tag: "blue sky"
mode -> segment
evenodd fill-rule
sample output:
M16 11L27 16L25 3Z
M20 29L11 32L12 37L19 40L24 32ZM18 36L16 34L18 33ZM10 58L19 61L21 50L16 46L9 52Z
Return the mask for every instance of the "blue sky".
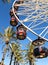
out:
M0 32L2 32L3 33L5 28L7 28L7 26L10 26L10 18L9 13L12 3L11 1L9 5L8 3L5 4L0 0ZM37 59L36 65L48 65L48 56L47 58L41 59ZM2 47L5 43L3 41L3 44L1 38L0 41L0 60L1 62L2 54ZM23 44L21 45L24 46L23 48L22 46L23 50L26 44L29 42L26 38L25 40L19 41ZM7 58L7 61L5 58L5 65L7 64L8 65L9 58ZM48 42L47 42L42 46L44 46L48 48ZM37 36L33 36L33 33L32 35L33 39ZM28 35L30 33L30 35L29 35L31 38L31 34L29 31ZM12 1L13 1L14 0L12 0ZM27 65L28 65L28 64L27 63Z

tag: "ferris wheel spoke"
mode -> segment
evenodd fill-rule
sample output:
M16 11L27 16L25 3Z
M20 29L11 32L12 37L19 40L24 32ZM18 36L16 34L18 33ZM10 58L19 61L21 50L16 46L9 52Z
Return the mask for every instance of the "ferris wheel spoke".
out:
M39 34L40 36L47 30L48 26Z
M31 11L31 9L28 9L28 8L25 9L24 10L21 10L17 12L18 15L23 15L26 14L26 16L31 15L31 13L29 13L29 11ZM28 13L27 13L28 12Z
M22 4L17 4L14 6L30 6L30 4L24 4L26 3Z
M43 37L44 37L48 34L48 30L44 35Z
M31 40L27 35L27 39L31 42L34 40Z
M18 14L20 14L20 15L25 15L26 16L28 14L30 15L29 13L27 13L28 12L28 10L25 10L25 11L21 11ZM41 13L40 11L40 14L36 16L34 16L34 19L36 17L38 18L39 17L40 19L43 19L43 18L41 18L41 16L40 15L42 15L42 14L46 14L46 12L44 11L44 9L43 10L44 12ZM27 17L24 21L27 21L27 18L31 19L31 18ZM30 9L29 9L30 10ZM26 11L27 11L27 12ZM21 13L22 12L22 13ZM25 13L26 13L26 14ZM39 16L40 16L40 17Z
M29 15L30 14L32 13L29 13L30 10L31 12L31 9L27 9L29 8L25 9L24 9L17 12L17 14L20 13L20 14L25 13L24 14L26 13L27 15L27 11ZM21 12L22 12L23 13L21 13Z
M30 15L23 20L26 21L30 20L34 12L32 13L30 14L32 15Z
M29 21L29 20L32 20L34 18L34 21L35 19L42 19L44 22L46 19L45 18L41 18L41 16L44 13L37 15L36 16L28 17L23 21L24 22L24 21ZM23 15L27 16L30 15L29 13L25 14L23 13ZM45 16L47 16L44 14ZM27 15L27 14L29 14ZM29 18L27 19L27 18ZM28 19L30 19L28 20ZM22 14L21 14L22 15ZM33 15L33 14L32 14Z
M36 24L35 25L30 27L32 30L35 26L36 27L42 24L43 23L45 22L39 22L40 23Z
M25 13L23 12L27 13L29 11L31 11L31 9L26 8L28 9L20 9L22 10L18 11L20 13L22 12Z
M34 23L32 22L27 26L29 27Z
M25 16L31 15L31 13L21 12L23 13L17 12L17 16L18 15L22 16L20 15Z
M41 30L47 27L42 27L40 28L35 28L32 30Z

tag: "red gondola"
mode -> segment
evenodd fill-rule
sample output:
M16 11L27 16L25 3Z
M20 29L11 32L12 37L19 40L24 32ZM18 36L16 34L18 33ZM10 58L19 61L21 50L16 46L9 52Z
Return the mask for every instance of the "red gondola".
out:
M16 31L17 37L17 39L22 40L24 40L26 37L26 29L23 25L19 25L17 28L17 33Z
M18 22L17 18L16 18L13 16L12 16L10 21L10 25L15 26L19 23Z
M48 49L44 47L38 47L34 49L34 53L33 51L35 57L38 58L44 58L48 56Z
M39 38L35 40L31 43L36 46L42 45L46 42L44 41L46 40Z

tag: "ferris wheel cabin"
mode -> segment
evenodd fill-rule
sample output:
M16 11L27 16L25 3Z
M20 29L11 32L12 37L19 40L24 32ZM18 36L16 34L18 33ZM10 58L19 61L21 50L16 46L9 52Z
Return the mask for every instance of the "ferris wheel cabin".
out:
M12 26L16 26L18 23L17 17L16 19L15 16L12 16L10 22L11 27Z
M34 56L37 58L44 58L48 56L48 49L44 47L38 47L34 49Z
M19 25L17 28L17 33L16 31L17 37L17 39L22 40L24 40L26 37L26 29L23 25Z

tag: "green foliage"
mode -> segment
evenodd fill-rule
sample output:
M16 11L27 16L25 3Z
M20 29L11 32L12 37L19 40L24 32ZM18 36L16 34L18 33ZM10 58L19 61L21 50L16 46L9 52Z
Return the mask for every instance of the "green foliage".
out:
M13 28L9 27L8 27L4 30L4 34L0 33L0 38L4 38L3 39L5 42L10 40L13 36L15 32L14 33Z
M8 26L6 30L5 28L4 36L10 39L14 34L13 28L9 27Z
M13 52L15 57L17 58L15 59L19 62L22 62L22 53L19 51L21 50L20 46L16 43L13 43L11 44L12 48L12 52Z
M31 44L33 43L29 43L28 48L28 52L27 50L25 57L27 58L25 59L31 61L31 63L33 63L35 65L34 61L35 62L36 61L34 55L33 56L34 45Z

